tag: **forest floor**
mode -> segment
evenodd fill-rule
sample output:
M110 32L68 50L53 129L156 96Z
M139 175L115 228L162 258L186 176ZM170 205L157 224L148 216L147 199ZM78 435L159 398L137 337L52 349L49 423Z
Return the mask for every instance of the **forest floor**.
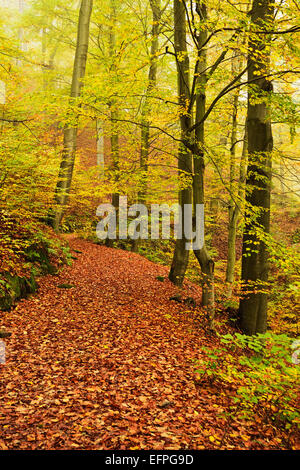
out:
M224 390L212 385L199 384L195 378L195 359L200 359L202 346L212 344L214 338L208 333L205 315L199 306L193 307L169 299L179 291L168 280L166 267L155 264L137 254L98 245L74 237L69 239L74 259L72 266L65 267L58 275L39 278L39 293L19 302L14 311L3 313L0 322L13 335L6 339L7 364L0 365L0 449L115 449L286 449L294 447L285 432L259 420L247 421L236 415L230 418L226 417L228 398ZM201 301L200 289L195 285L186 282L182 295Z

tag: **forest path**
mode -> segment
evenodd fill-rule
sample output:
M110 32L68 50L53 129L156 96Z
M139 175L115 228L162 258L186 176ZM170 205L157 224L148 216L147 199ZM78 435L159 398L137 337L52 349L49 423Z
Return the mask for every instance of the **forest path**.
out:
M40 279L40 288L37 294L20 302L14 311L5 313L2 322L12 335L7 341L7 364L0 366L0 387L0 449L185 449L214 448L213 436L224 434L224 418L216 418L216 412L222 408L214 403L218 396L195 384L193 359L199 356L199 346L205 342L204 332L201 328L201 308L192 309L169 299L177 290L167 279L168 269L155 264L136 254L108 248L70 237L70 247L82 253L72 252L78 259L56 276L47 276ZM185 287L185 294L199 299L199 291L192 285ZM74 285L69 289L58 288L63 283ZM156 279L158 275L167 277L163 282Z

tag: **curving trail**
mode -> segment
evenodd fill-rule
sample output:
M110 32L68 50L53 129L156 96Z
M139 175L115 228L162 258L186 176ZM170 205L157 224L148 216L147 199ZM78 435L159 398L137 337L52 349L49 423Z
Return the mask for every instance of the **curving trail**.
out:
M0 322L13 334L7 341L7 363L0 366L0 449L198 449L219 448L227 420L219 415L227 398L222 391L200 387L195 383L192 359L199 357L199 345L213 340L206 337L201 325L206 323L199 307L192 309L169 299L177 290L166 278L163 283L156 279L158 275L167 277L167 268L152 263L136 254L107 248L77 239L70 239L71 248L81 251L71 267L67 267L57 276L47 276L40 279L40 289L36 295L20 302L14 311L1 315ZM240 430L238 425L225 448L244 448L252 445L250 428ZM200 298L195 286L186 285L185 295ZM62 283L74 285L72 289L57 288Z

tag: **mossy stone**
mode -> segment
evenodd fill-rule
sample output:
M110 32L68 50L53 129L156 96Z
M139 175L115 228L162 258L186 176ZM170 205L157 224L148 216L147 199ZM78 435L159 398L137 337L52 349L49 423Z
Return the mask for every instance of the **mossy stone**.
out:
M17 276L13 276L7 273L3 276L6 281L6 289L0 289L0 310L5 311L10 310L18 299L27 297L30 294L36 292L37 288L37 283L32 273L30 278L24 278Z

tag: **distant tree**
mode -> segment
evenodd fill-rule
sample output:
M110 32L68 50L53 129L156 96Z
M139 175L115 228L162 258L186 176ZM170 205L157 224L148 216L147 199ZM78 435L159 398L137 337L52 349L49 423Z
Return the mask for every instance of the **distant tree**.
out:
M160 0L150 0L150 4L152 13L151 43L149 60L150 64L148 74L148 79L141 119L141 137L140 160L140 168L142 173L141 178L141 188L138 192L138 203L142 204L146 204L147 194L148 159L149 158L150 142L150 130L149 113L151 105L150 97L157 84L157 66L159 46L160 21L161 19L161 9ZM132 247L132 251L137 251L139 242L139 239L133 241Z
M75 159L77 136L76 116L71 125L67 123L64 130L64 144L58 179L55 194L55 199L56 205L52 222L54 230L58 231L65 212L65 209L67 204L71 186ZM93 6L93 0L82 0L79 16L77 38L76 50L74 62L71 90L71 104L80 97L86 68L89 39L90 20Z

